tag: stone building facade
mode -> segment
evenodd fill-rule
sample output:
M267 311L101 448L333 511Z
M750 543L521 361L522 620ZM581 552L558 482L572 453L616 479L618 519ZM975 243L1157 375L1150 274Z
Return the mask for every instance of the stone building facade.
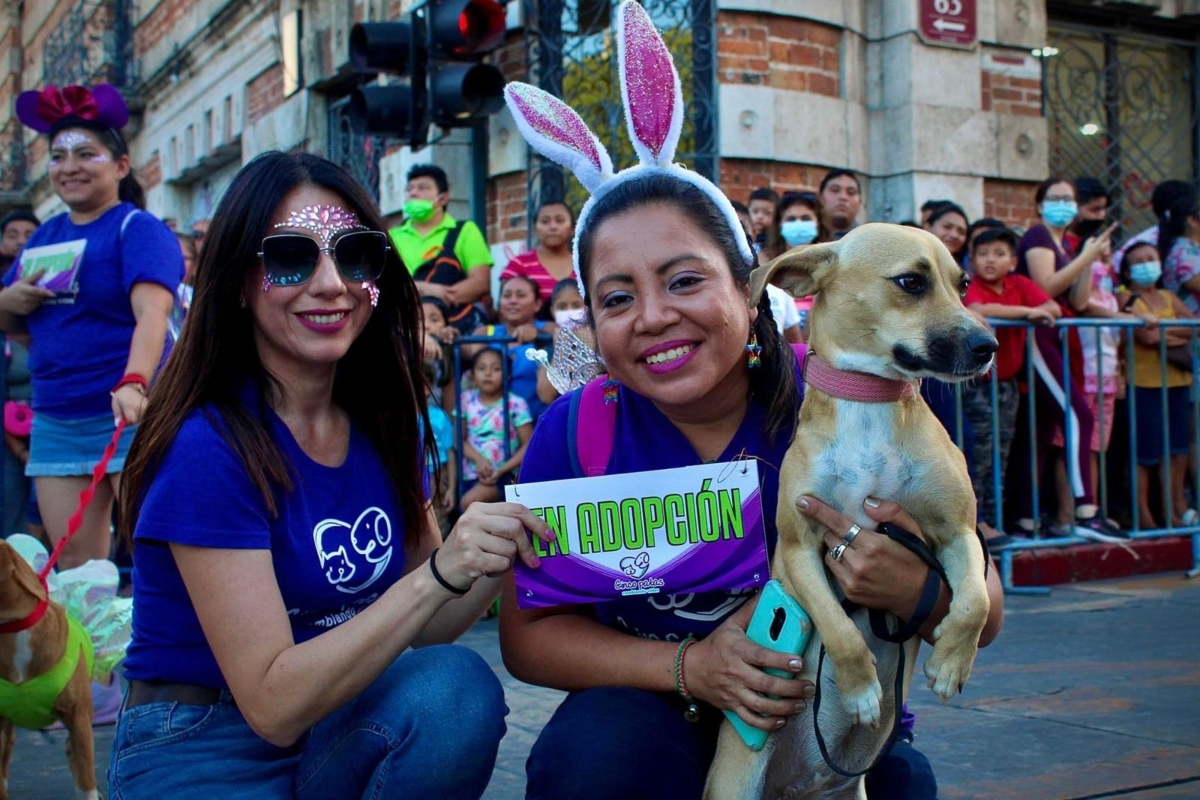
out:
M972 216L998 216L1016 225L1034 220L1033 187L1053 170L1100 175L1122 195L1122 215L1144 216L1149 187L1164 177L1197 177L1196 71L1200 0L1099 0L953 0L974 7L978 41L966 48L931 45L919 35L921 0L644 0L687 55L685 94L693 95L695 156L732 197L743 200L753 188L812 189L830 168L847 167L862 175L866 193L865 219L898 221L913 218L926 198L953 198ZM545 170L529 153L505 112L487 124L487 186L472 186L470 133L458 131L416 155L385 137L360 137L348 127L345 100L359 79L349 70L348 35L354 22L394 19L408 10L408 0L13 0L0 15L0 209L28 203L45 215L59 207L45 180L45 141L20 128L11 112L16 93L47 84L109 80L122 87L134 112L128 135L135 166L148 191L151 210L183 226L210 213L239 166L266 149L307 149L346 164L376 195L386 216L400 210L406 167L418 160L435 160L451 172L457 214L486 214L490 242L518 250L526 243L530 204L545 192ZM609 0L510 0L508 39L493 57L509 79L560 81L569 102L588 102L601 88L579 83L603 50ZM551 65L538 49L549 7L551 18L570 17L586 53L574 66Z

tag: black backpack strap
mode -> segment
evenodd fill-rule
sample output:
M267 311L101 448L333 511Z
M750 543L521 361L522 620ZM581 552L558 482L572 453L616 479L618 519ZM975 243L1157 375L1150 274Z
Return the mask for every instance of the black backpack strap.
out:
M450 257L458 260L454 252L461 233L466 223L466 220L459 220L453 229L448 232L442 246L441 252L438 257ZM460 262L460 266L465 273L465 268Z

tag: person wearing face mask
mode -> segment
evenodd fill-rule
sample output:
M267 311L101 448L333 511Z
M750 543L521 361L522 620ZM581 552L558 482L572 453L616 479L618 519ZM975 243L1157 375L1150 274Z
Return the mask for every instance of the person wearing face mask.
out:
M1041 378L1057 391L1037 393L1036 419L1040 425L1053 423L1052 438L1071 446L1051 449L1059 492L1057 519L1051 530L1056 535L1076 535L1101 541L1111 541L1121 537L1122 531L1098 514L1092 477L1092 461L1086 449L1093 438L1095 416L1081 388L1084 384L1081 343L1075 329L1067 337L1071 392L1064 391L1064 360L1057 331L1039 327L1032 332L1035 349L1035 365ZM1059 303L1065 317L1077 316L1088 309L1093 287L1092 264L1109 256L1114 225L1084 242L1077 254L1072 254L1064 243L1065 232L1078 213L1073 183L1055 175L1039 185L1035 197L1043 223L1030 228L1019 242L1017 272L1030 278ZM1024 436L1014 443L1013 464L1034 458L1040 472L1046 453L1029 454ZM1027 492L1019 492L1022 526L1031 531L1037 525ZM1029 425L1028 408L1023 406L1017 426ZM1068 428L1072 431L1068 438L1063 431Z
M402 260L415 279L419 294L437 298L447 305L447 322L463 333L469 333L485 321L485 313L476 305L490 292L490 270L493 260L484 236L472 220L457 220L446 211L450 198L449 184L445 171L433 164L418 164L411 168L407 177L407 199L404 205L406 222L388 232Z
M829 241L829 236L821 221L820 204L817 196L813 191L786 192L781 199L781 234L788 248L809 244Z
M1160 340L1164 338L1168 348L1189 346L1191 336L1186 329L1155 326L1133 330L1135 345L1131 376L1136 405L1139 524L1144 530L1160 527L1150 503L1150 469L1170 459L1170 489L1174 526L1194 525L1200 517L1196 511L1188 508L1185 489L1190 438L1190 412L1189 395L1192 378L1190 370L1167 359L1165 381L1159 353ZM1155 321L1195 318L1180 298L1163 287L1163 270L1156 247L1147 243L1140 243L1126 252L1121 268L1127 288L1120 296L1121 305L1139 314L1152 315ZM1162 392L1166 392L1168 441L1163 441Z
M540 204L535 216L535 230L538 241L537 246L512 258L499 277L502 282L513 277L526 277L537 283L542 298L550 298L557 284L563 280L574 280L572 249L574 234L574 211L563 201L551 201Z

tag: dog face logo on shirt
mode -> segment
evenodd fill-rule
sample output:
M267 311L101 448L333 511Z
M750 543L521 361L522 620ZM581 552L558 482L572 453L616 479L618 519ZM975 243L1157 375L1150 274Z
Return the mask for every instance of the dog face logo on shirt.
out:
M337 519L328 519L318 523L314 530L314 543L322 570L327 580L341 592L350 594L359 592L375 583L386 569L392 556L392 525L386 513L377 507L371 507L364 511L352 525Z

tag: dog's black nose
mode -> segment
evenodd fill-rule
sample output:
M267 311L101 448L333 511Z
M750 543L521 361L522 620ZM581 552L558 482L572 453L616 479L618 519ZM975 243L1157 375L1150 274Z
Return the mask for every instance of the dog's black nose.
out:
M972 354L982 357L990 356L996 352L998 348L998 341L994 336L984 333L977 333L969 336L966 341L967 347Z

